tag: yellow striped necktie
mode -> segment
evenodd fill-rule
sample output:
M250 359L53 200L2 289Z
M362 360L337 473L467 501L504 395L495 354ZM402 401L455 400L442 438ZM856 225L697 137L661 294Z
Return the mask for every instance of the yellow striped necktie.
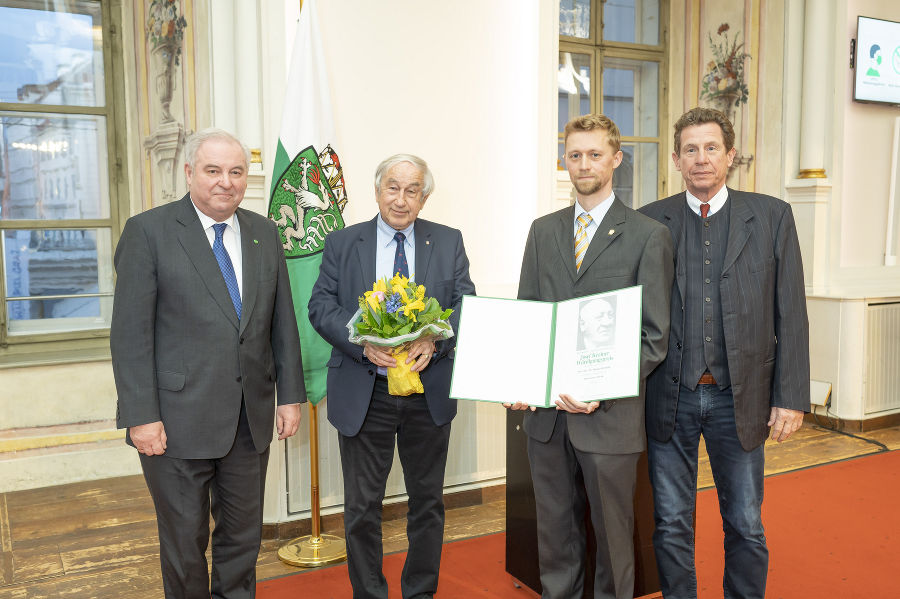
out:
M592 222L592 218L588 213L584 212L576 218L579 225L576 233L574 243L576 271L579 271L588 245L588 241L587 230Z

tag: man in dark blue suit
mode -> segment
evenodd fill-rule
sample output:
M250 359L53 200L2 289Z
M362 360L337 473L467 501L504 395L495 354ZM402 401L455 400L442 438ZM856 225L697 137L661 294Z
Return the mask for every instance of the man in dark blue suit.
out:
M697 598L692 520L695 504L699 437L703 435L716 485L725 534L724 595L729 598L764 598L769 556L761 519L764 465L764 442L768 436L782 442L801 427L804 412L810 410L808 323L799 243L790 205L774 197L730 189L724 185L735 155L733 126L722 112L707 108L693 108L676 121L673 160L684 179L686 191L643 207L640 211L668 226L674 243L676 276L671 296L671 325L666 359L648 378L646 400L649 465L655 509L654 545L663 593L666 599Z
M383 160L375 172L375 193L380 213L373 219L330 234L326 239L320 274L308 302L311 325L334 347L327 369L328 419L338 429L344 482L344 519L350 578L356 598L388 598L388 587L382 571L381 508L396 443L404 474L409 506L407 533L410 546L401 581L403 597L431 597L436 593L444 526L443 485L451 422L456 413L456 401L448 398L455 340L419 339L409 350L411 370L420 373L425 393L401 397L389 395L386 371L397 363L389 351L372 345L359 346L349 342L347 324L358 308L358 299L378 278L407 273L445 308L452 308L451 325L457 330L461 297L475 292L460 231L416 217L435 186L427 163L416 156L400 154Z

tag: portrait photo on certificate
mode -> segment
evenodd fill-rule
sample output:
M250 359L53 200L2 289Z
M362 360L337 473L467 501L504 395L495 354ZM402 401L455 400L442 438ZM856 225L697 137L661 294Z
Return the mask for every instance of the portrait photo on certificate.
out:
M641 286L636 286L555 303L469 296L463 298L450 396L455 398L506 403L520 402L541 407L550 407L561 392L581 401L598 401L635 396L639 391L641 324ZM497 347L516 348L513 352L497 352Z

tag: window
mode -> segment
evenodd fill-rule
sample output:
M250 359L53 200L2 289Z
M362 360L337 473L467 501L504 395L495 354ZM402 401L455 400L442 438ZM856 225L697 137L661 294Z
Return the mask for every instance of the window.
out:
M74 341L94 338L96 348L107 335L112 307L113 281L112 250L118 227L115 183L116 159L111 78L109 8L96 0L23 0L0 3L0 188L0 363L31 352L86 347Z
M664 76L666 72L665 28L661 20L667 9L666 0L560 0L560 51L558 76L559 114L558 169L564 170L564 124L574 117L592 112L606 113L618 126L622 137L623 162L614 173L614 192L625 204L637 208L658 199L663 194L666 157L662 155L662 136L666 130L664 109L666 105Z

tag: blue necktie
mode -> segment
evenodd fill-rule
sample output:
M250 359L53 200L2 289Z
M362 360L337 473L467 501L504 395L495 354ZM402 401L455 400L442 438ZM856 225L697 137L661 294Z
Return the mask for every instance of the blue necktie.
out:
M224 223L213 224L215 235L215 239L212 249L217 260L239 321L241 317L241 300L239 288L232 262L223 242L223 237L224 231L227 225Z
M393 274L399 273L400 275L409 278L409 270L404 248L405 235L401 232L397 232L394 236L397 244L394 262Z

